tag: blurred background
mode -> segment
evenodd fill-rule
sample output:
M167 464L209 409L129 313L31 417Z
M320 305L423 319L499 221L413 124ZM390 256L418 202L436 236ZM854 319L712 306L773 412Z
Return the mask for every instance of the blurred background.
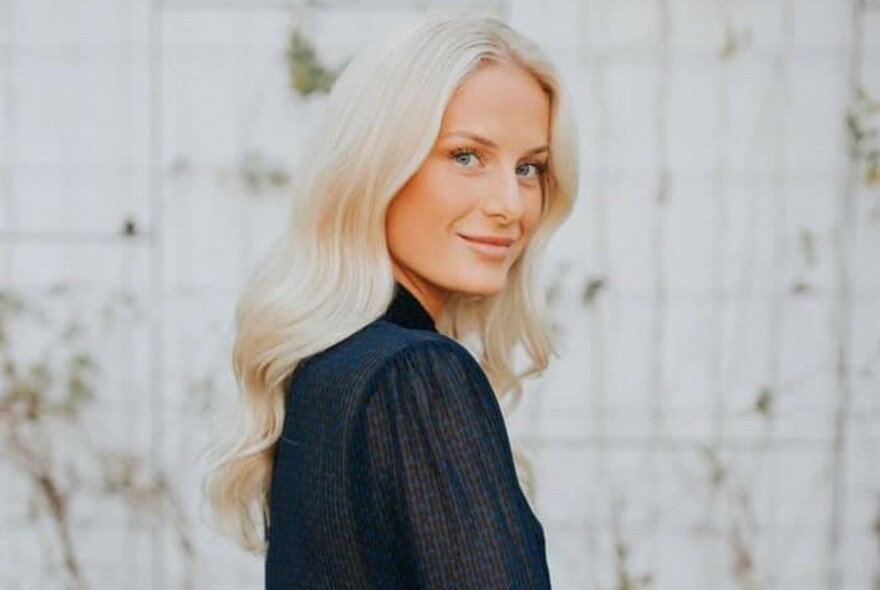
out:
M262 589L262 561L217 536L207 525L200 494L210 414L235 395L230 360L233 306L244 279L285 222L294 166L337 74L362 44L429 11L480 11L498 15L541 45L561 69L576 104L582 145L581 196L572 218L551 245L543 280L556 327L560 357L542 377L527 384L523 403L507 419L513 441L532 459L534 508L545 528L554 590L880 590L880 1L854 0L0 0L0 589Z

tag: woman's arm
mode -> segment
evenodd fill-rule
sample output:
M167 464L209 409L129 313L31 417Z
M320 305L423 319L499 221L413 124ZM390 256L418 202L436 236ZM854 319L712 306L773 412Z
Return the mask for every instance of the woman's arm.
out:
M543 532L522 495L514 468L507 433L498 403L478 363L462 348L452 341L420 341L397 353L375 377L366 416L369 466L376 485L375 492L392 517L400 560L410 571L412 589L504 590L549 588Z

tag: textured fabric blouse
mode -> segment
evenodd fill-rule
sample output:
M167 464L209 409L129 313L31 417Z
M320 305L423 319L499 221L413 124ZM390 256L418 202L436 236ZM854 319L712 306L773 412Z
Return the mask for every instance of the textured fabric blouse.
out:
M395 296L385 315L350 337L298 364L287 392L285 422L275 457L270 491L268 545L265 568L267 590L440 590L509 590L550 588L543 529L518 484L506 428L499 404L479 364L459 343L437 332L429 314L409 291L397 284Z

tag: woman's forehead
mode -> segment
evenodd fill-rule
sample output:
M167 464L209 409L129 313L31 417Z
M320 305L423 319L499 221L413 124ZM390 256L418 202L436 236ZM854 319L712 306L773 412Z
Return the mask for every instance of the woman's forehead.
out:
M546 143L550 121L550 100L544 88L532 74L517 66L505 64L493 65L478 69L471 73L447 104L438 139L464 131L479 135L496 143L512 141L527 143L529 148Z

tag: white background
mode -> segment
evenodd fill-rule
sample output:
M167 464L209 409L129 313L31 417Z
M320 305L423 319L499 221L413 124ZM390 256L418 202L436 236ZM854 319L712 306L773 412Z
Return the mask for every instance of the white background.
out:
M0 281L6 371L0 416L0 589L261 589L263 563L212 533L201 511L200 490L208 413L234 394L230 357L233 304L245 277L285 220L289 185L257 186L247 178L289 174L327 97L293 92L284 53L294 26L311 39L323 64L340 65L365 42L429 9L491 10L540 44L560 67L576 104L582 145L582 188L574 215L552 244L544 276L558 329L560 357L542 377L528 385L522 405L508 418L512 439L533 458L536 511L546 530L553 587L559 590L819 590L874 590L880 586L880 184L867 175L880 146L880 3L843 0L509 0L498 2L369 0L0 0ZM78 411L23 418L13 384L37 383L44 399L64 400L71 390L65 367L80 352L94 360L92 393ZM60 494L54 514L47 484Z

